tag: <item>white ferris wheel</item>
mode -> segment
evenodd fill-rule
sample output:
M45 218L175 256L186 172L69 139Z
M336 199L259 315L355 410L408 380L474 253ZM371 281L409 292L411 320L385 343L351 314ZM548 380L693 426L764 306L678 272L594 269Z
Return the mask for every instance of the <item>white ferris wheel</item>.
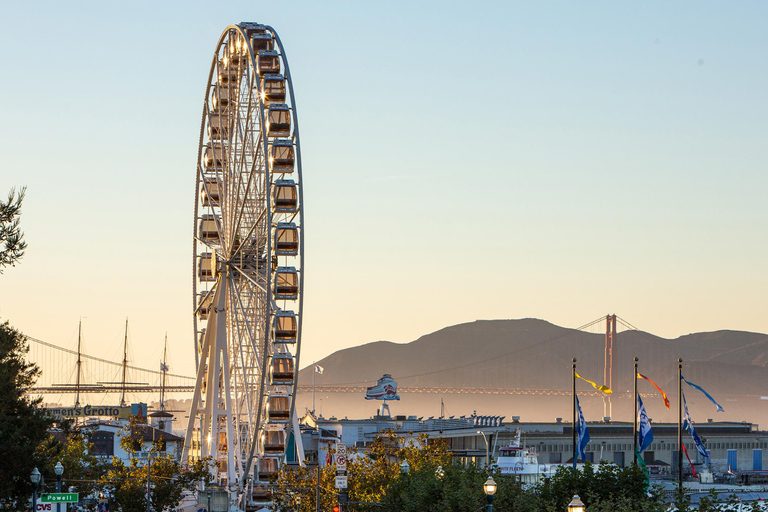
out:
M292 82L283 45L273 27L254 23L242 23L225 28L216 47L206 88L198 152L193 247L193 302L197 377L182 460L209 456L218 466L212 470L218 483L226 487L242 509L270 499L266 482L287 461L304 456L294 408L301 340L304 263L304 231L299 131Z

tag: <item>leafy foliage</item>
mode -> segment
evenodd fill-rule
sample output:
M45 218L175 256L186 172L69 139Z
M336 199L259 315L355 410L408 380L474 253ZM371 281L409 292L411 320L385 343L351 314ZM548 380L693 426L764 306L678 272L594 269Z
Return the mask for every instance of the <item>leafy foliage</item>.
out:
M48 430L52 423L43 410L37 408L42 399L30 399L27 393L35 382L39 374L39 368L25 360L28 347L25 336L5 322L0 325L0 451L4 460L0 466L0 495L10 503L18 502L31 496L33 487L29 477L34 467L43 468L45 460L37 452L37 448L48 436Z
M132 457L128 464L117 458L113 458L111 464L101 479L102 486L109 491L123 512L143 512L147 510L147 485L149 480L150 493L149 498L152 509L158 512L175 509L185 491L192 491L201 480L209 483L211 479L209 469L210 460L200 460L188 466L183 465L173 457L161 452L161 442L156 442L150 453L149 460L151 464L139 464L139 459Z
M105 464L101 459L93 454L93 447L88 438L89 433L88 429L73 429L71 421L67 420L60 423L61 434L65 439L50 434L36 449L36 458L39 462L38 468L47 482L55 482L56 478L53 469L57 462L61 462L64 468L63 479L63 488L74 486L79 493L84 496L89 495L98 488L97 481L106 469Z
M352 455L347 464L349 485L347 492L350 503L343 508L344 512L481 512L488 505L483 485L490 473L472 464L466 466L451 464L451 456L442 440L429 440L424 436L416 439L399 436L392 432L383 432L367 449L365 454ZM493 502L494 512L560 512L565 510L573 495L578 493L591 512L614 511L661 512L667 507L659 495L645 492L645 474L636 467L621 468L611 464L592 465L588 463L581 472L564 466L549 482L534 486L523 486L514 476L490 472L498 486ZM314 468L291 468L283 467L275 483L275 504L279 511L314 512L318 469ZM338 498L334 485L334 467L329 465L319 470L321 510L330 510ZM406 460L411 468L407 474L401 473L400 464ZM436 470L442 466L442 477Z
M25 195L26 189L23 187L17 195L13 188L9 193L7 201L0 201L0 241L5 245L0 251L0 274L2 274L4 267L9 265L14 266L16 262L23 256L27 245L23 238L23 233L20 229L19 225L21 205Z

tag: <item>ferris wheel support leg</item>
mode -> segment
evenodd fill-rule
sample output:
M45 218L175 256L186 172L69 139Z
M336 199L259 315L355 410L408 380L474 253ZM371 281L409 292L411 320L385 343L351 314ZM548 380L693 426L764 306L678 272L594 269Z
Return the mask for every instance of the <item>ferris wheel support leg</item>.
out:
M228 466L227 471L227 480L230 491L230 501L233 488L236 491L239 486L239 480L238 476L239 470L239 457L237 457L238 464L236 465L235 453L239 450L239 436L236 436L233 427L232 404L231 397L230 374L230 363L227 350L224 350L223 365L223 377L225 404ZM226 337L223 342L226 346Z
M200 406L202 386L203 379L205 375L205 368L210 350L210 336L205 336L199 360L195 386L186 432L185 441L182 453L182 462L189 463L189 450L192 444L194 429L194 424L200 412ZM200 434L200 440L202 444L203 434L201 429Z
M298 416L294 407L293 411L291 428L292 426L298 461L301 467L305 467L305 457L300 427L299 428Z

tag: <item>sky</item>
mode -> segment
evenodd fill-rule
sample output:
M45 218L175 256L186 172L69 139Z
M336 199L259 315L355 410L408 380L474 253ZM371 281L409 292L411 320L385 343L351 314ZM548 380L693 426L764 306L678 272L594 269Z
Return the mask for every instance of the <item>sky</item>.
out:
M30 336L67 347L76 345L78 320L82 318L86 353L119 360L126 316L134 365L157 367L167 331L172 371L193 375L192 243L197 145L207 75L218 38L227 25L249 20L269 24L280 34L291 67L302 143L305 237L305 315L301 367L346 347L378 340L407 342L446 326L478 319L540 318L573 328L613 312L640 328L671 339L691 332L731 329L768 332L765 304L768 221L768 100L768 4L759 1L593 2L154 2L3 2L0 6L0 46L3 50L0 192L27 186L21 222L29 248L19 265L0 274L0 316Z

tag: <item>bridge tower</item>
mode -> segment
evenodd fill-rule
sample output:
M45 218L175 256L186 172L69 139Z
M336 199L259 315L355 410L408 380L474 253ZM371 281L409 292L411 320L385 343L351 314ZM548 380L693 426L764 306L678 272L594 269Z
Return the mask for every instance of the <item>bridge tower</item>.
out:
M604 379L605 385L612 389L613 349L616 336L616 314L606 316L605 348L604 355ZM608 418L612 416L611 395L603 394L604 417Z

